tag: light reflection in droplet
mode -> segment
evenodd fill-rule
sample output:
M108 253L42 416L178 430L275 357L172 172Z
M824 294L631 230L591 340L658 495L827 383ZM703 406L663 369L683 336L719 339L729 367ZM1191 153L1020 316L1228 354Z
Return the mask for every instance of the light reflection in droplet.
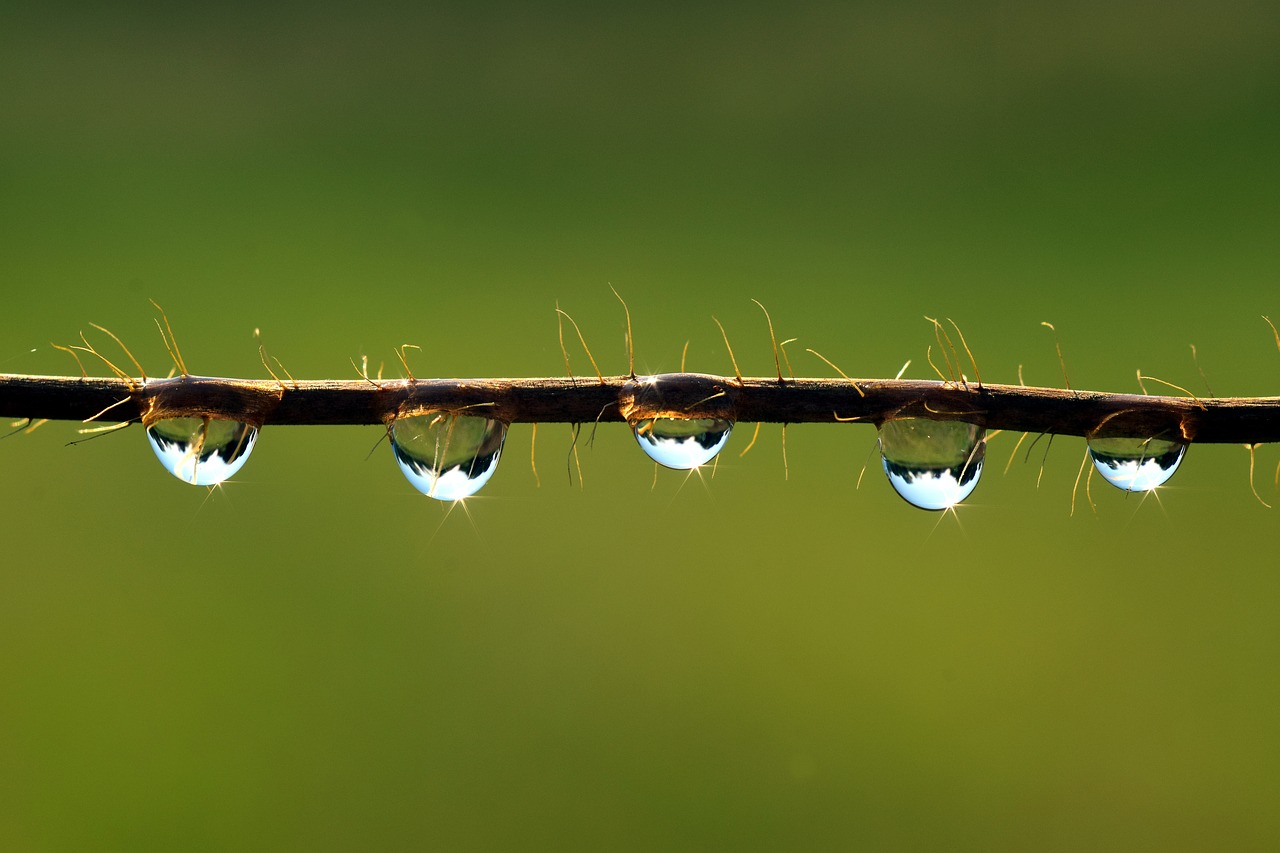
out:
M158 459L177 478L193 485L210 486L219 484L236 474L248 459L256 442L257 428L242 422L217 418L178 417L159 419L147 426L147 437Z
M498 420L482 417L432 412L424 414L397 417L392 423L390 432L392 449L399 467L412 485L425 495L441 501L456 501L472 496L486 484L496 469L506 434L506 424Z
M724 446L728 439L734 422L723 418L685 418L657 417L641 419L632 424L633 432L640 446L651 459L666 467L679 470L695 469L710 462Z
M1088 447L1096 469L1109 483L1125 491L1149 491L1166 483L1178 469L1187 449L1186 443L1161 439L1119 438L1089 438Z
M961 421L945 421L922 418L902 418L885 422L880 428L879 441L884 469L890 482L899 495L914 506L928 510L944 510L955 506L967 498L976 487L982 471L985 455L985 431L982 427Z

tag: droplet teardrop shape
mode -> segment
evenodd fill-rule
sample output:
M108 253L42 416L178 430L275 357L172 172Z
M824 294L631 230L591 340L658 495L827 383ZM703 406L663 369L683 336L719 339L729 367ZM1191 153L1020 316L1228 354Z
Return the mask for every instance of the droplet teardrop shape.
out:
M1173 476L1185 455L1187 444L1182 442L1152 438L1147 439L1110 437L1088 439L1088 449L1097 470L1112 485L1125 491L1149 491L1162 485Z
M638 420L632 424L633 432L640 446L651 459L666 467L679 470L696 469L709 462L719 453L727 441L733 426L733 421L723 418L686 418L656 417Z
M396 417L390 429L392 449L399 467L412 485L428 497L443 501L456 501L472 496L486 484L496 469L505 438L507 426L501 420L440 412Z
M258 428L239 421L206 417L175 417L156 420L147 426L147 437L158 459L176 478L193 485L210 486L219 484L236 474L248 459L255 444L258 432Z
M908 502L921 509L938 511L954 507L970 495L978 483L985 458L985 428L961 421L945 421L923 418L903 418L885 422L879 429L879 443L884 469L893 488Z

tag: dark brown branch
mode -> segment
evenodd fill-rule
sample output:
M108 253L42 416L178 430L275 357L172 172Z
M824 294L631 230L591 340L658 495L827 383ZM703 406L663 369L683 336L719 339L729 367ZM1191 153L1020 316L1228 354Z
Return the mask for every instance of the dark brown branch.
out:
M814 379L734 378L684 373L645 378L609 377L603 380L558 378L496 379L304 381L282 385L274 381L197 377L125 381L121 379L0 375L0 416L84 421L113 406L101 419L107 423L171 416L211 415L263 425L383 424L400 413L415 410L473 411L511 423L615 421L653 416L721 416L744 422L812 423L855 420L876 424L895 417L922 416L979 423L990 429L1069 435L1161 436L1195 442L1251 444L1280 441L1280 397L1199 399L1104 393L1005 385L963 386L935 381Z

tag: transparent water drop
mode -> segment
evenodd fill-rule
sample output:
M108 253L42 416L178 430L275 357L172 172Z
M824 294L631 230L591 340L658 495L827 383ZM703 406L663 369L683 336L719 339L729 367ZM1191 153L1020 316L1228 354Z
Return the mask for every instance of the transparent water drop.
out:
M223 482L238 472L251 455L259 429L243 422L225 419L192 417L176 417L157 420L147 427L147 437L157 457L167 470L182 481L198 486L212 486Z
M651 459L666 467L679 470L695 469L711 461L720 451L727 441L733 426L733 421L722 418L682 418L658 417L641 419L632 424L633 432L640 446Z
M985 457L985 428L961 421L943 421L924 418L903 418L885 422L879 430L879 443L884 469L890 482L899 495L916 507L928 510L944 510L955 506L967 498L976 486L981 474Z
M1112 485L1126 491L1149 491L1167 482L1176 471L1185 455L1187 443L1162 439L1118 438L1089 438L1087 444L1096 469Z
M501 421L483 417L434 412L425 414L397 417L391 425L391 445L398 465L411 484L423 494L441 501L455 501L472 496L486 484L496 469L506 434L506 424Z

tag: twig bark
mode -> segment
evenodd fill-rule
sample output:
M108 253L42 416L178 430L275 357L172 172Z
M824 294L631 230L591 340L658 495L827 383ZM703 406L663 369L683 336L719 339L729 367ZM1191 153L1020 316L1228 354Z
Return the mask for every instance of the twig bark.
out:
M737 378L680 372L649 377L400 380L321 380L290 382L188 376L151 380L12 375L0 374L0 416L37 419L120 422L178 416L213 416L261 425L382 424L405 412L432 410L472 412L511 423L616 421L658 416L727 417L737 421L799 423L860 421L875 424L901 416L973 421L990 429L1081 436L1103 435L1156 436L1192 442L1254 444L1280 441L1280 397L1238 398L1191 398L1104 393L1007 385L960 384L918 380Z

